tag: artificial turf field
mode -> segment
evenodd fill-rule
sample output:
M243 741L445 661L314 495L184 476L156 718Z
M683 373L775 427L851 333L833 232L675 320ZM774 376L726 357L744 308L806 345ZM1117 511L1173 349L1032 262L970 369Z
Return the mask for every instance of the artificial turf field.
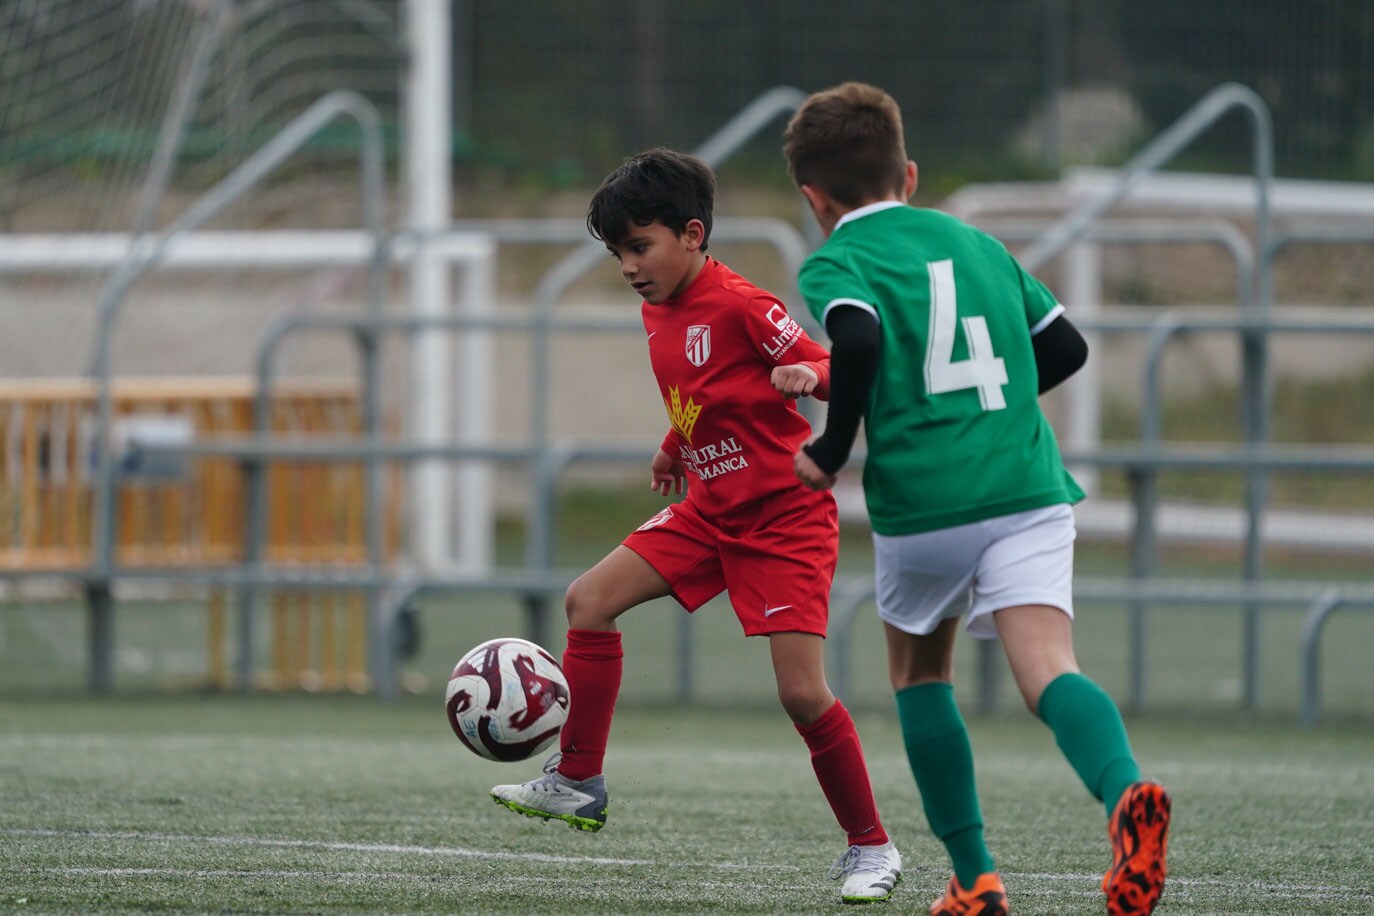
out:
M679 613L671 602L655 602L625 617L625 681L607 762L611 799L609 826L595 836L517 816L488 799L492 784L532 778L540 761L500 766L464 751L443 721L442 682L461 652L494 635L527 635L523 606L516 596L431 596L420 603L420 651L405 662L407 688L421 693L388 705L368 697L202 693L206 662L204 596L171 594L161 601L122 600L116 626L116 696L85 698L84 614L78 601L11 599L0 605L0 913L147 912L506 912L511 913L846 912L827 873L844 844L811 773L804 746L776 705L762 641L745 640L724 601L713 602L692 618L691 707L680 704ZM1240 711L1239 608L1151 607L1144 714L1127 718L1138 757L1175 797L1172 874L1159 914L1374 914L1374 668L1374 613L1333 617L1323 641L1323 723L1311 731L1296 726L1302 614L1273 608L1263 613L1257 706ZM1018 914L1102 913L1099 879L1107 863L1104 817L1004 679L999 714L970 717L988 832ZM923 913L948 876L944 852L928 833L902 750L885 676L881 634L870 604L855 619L847 699L860 727L884 820L906 857L906 879L876 913ZM583 569L661 504L641 497L610 500L593 495L564 507L558 563ZM1127 616L1122 606L1082 604L1075 627L1079 661L1119 702L1127 698ZM1331 582L1369 580L1367 557L1271 556L1271 575ZM1235 576L1235 556L1183 548L1164 554L1166 575ZM1120 546L1080 543L1079 570L1090 575L1122 575L1126 557ZM970 710L976 695L971 640L962 640L956 659L959 701ZM864 535L847 538L840 565L846 575L872 574ZM555 601L547 648L562 653L562 627ZM519 562L521 543L508 535L501 562Z
M838 885L825 876L844 845L811 774L804 747L780 712L759 708L736 711L622 703L607 762L611 801L609 826L596 835L513 815L486 797L491 784L532 776L538 763L493 764L469 755L449 732L435 698L409 698L392 705L355 697L181 695L0 701L0 912L509 912L514 913L839 912ZM1129 721L1137 754L1176 799L1170 881L1159 913L1374 913L1374 735L1368 727L1336 725L1305 733L1283 724L1150 716ZM1103 815L1062 762L1043 726L1010 712L971 721L989 836L1018 914L1101 913L1098 884L1107 856ZM927 833L892 717L876 709L858 715L883 817L907 860L906 879L879 912L923 912L948 875L942 850Z

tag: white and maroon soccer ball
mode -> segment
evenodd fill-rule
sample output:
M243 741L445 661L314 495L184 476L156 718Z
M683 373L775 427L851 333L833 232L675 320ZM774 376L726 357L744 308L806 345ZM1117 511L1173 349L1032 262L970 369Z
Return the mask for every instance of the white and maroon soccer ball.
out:
M526 640L509 637L490 640L470 650L454 668L446 690L447 719L460 741L475 754L490 760L506 762L529 759L555 741L567 717L570 699L568 685L558 661L542 647Z

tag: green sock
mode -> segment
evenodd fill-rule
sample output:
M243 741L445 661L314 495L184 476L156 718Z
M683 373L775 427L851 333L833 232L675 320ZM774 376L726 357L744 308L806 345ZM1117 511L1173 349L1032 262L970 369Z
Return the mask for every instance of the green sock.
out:
M1038 703L1039 716L1053 732L1058 746L1093 796L1103 802L1109 817L1125 788L1140 779L1140 770L1134 757L1119 709L1109 695L1093 681L1079 673L1068 673L1058 677L1045 688Z
M898 712L909 764L921 795L926 818L934 834L944 843L961 886L971 888L978 876L997 869L983 838L983 825L976 787L972 751L966 727L954 699L953 686L948 683L927 683L904 688L896 693Z

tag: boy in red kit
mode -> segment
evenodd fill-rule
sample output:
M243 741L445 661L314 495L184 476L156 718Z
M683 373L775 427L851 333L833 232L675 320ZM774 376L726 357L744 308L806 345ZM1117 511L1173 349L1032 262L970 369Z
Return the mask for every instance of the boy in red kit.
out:
M829 594L838 551L837 509L830 493L803 488L792 474L792 456L810 434L810 423L795 409L794 398L827 395L829 362L826 351L807 336L778 300L707 255L715 182L709 167L696 158L659 148L632 157L605 179L589 205L588 227L620 263L622 274L640 296L652 367L672 426L651 463L651 489L682 493L685 476L693 476L686 498L655 515L569 588L565 605L570 627L563 664L573 700L558 752L545 766L545 775L525 784L496 786L492 797L514 811L595 831L606 824L607 796L602 767L623 666L618 616L645 601L672 595L689 613L726 590L746 636L767 636L781 703L810 750L814 771L850 845L835 868L845 902L859 903L889 898L901 872L901 858L880 822L857 733L846 709L829 690L822 667Z

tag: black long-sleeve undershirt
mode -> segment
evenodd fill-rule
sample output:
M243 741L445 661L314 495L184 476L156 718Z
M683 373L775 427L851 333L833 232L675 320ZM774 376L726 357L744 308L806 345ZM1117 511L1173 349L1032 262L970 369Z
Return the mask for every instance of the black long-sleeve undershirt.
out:
M832 308L826 317L826 329L832 341L829 406L824 434L803 449L824 473L835 474L848 460L876 377L881 353L881 328L877 319L869 312L857 306L842 305ZM1087 342L1065 316L1060 315L1031 339L1037 366L1039 393L1043 394L1065 380L1085 364L1088 353Z
M876 376L881 350L881 330L877 319L870 313L856 306L843 305L832 308L826 316L826 328L831 340L830 391L825 431L814 443L804 446L804 450L823 472L834 475L848 459Z
M1062 313L1032 338L1033 351L1036 359L1039 385L1038 391L1041 395L1056 386L1076 372L1085 364L1088 356L1088 343Z

